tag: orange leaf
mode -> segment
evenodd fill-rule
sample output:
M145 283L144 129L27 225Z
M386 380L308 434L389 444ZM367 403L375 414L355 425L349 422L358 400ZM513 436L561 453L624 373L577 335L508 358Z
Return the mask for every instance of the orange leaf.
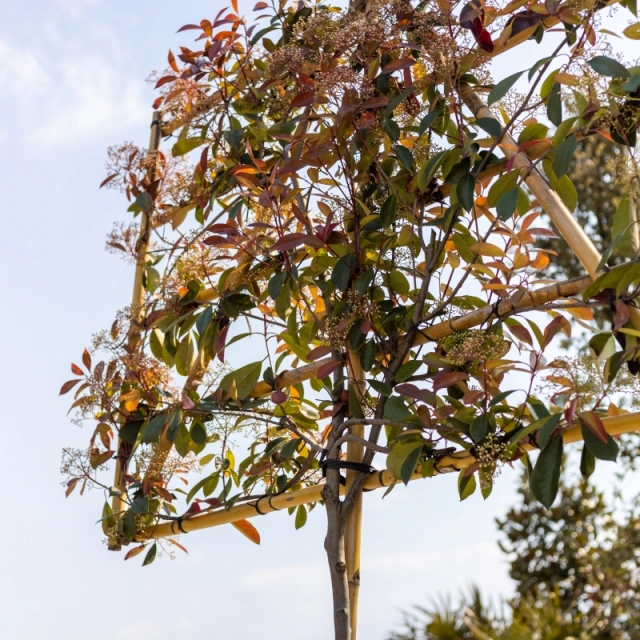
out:
M90 372L91 368L91 359L90 355L87 350L86 348L83 353L82 358L83 363Z
M260 535L257 529L247 520L240 520L231 524L242 533L250 540L256 544L260 545Z
M80 383L80 379L76 379L74 380L70 380L64 383L61 388L59 395L63 395L70 391L79 381Z
M71 369L74 374L77 375L84 375L84 374L81 368L77 365L72 363L71 365Z
M136 556L142 552L146 547L146 545L141 545L137 547L135 547L129 551L127 553L124 558L125 561Z
M167 541L172 544L176 546L184 552L188 554L188 550L182 545L175 540L171 538L167 538Z
M547 255L543 253L538 253L536 257L529 265L534 269L544 269L549 263L549 259Z

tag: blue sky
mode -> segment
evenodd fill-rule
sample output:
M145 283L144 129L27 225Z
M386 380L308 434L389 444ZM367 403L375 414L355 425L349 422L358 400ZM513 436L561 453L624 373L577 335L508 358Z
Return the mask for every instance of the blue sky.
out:
M105 549L97 520L103 499L97 492L65 499L58 470L62 446L85 446L89 434L70 424L66 415L69 400L56 396L61 383L69 378L69 361L78 360L92 333L110 325L114 312L130 299L131 268L103 251L104 239L114 220L126 218L126 201L113 192L100 191L106 146L129 139L146 145L154 91L145 81L151 70L164 68L168 48L188 42L189 34L174 34L180 25L216 15L220 1L32 0L2 3L0 10L0 176L3 232L0 269L4 311L1 315L0 422L3 437L0 475L4 521L0 533L0 636L5 638L61 640L169 639L186 632L191 640L215 637L224 631L235 637L322 640L331 636L330 588L323 550L324 520L322 509L313 510L306 527L297 533L286 513L255 520L264 541L256 548L230 526L182 537L190 555L161 559L145 568ZM443 594L456 593L474 581L495 595L511 591L504 560L497 548L494 518L503 514L515 498L516 474L505 470L486 504L477 495L460 505L454 477L442 477L397 489L382 502L380 492L365 496L360 638L380 640L401 621L400 610ZM505 75L524 58L504 60Z

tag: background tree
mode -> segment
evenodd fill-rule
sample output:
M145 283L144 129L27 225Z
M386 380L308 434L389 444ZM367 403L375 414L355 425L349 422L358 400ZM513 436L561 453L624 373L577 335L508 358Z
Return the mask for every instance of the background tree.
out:
M563 484L558 501L548 510L533 501L524 478L519 490L521 502L496 523L504 536L499 548L510 558L510 576L515 582L516 594L508 601L503 614L490 607L476 588L458 607L444 606L418 609L419 615L407 616L405 632L390 635L391 640L425 640L464 638L479 640L552 640L601 638L605 639L630 640L640 635L640 608L637 598L639 559L637 550L640 523L635 502L616 512L602 492L584 480Z
M527 457L533 447L542 451L530 475L534 496L549 507L557 493L564 440L586 439L586 459L616 459L618 447L604 423L629 426L633 421L609 411L609 393L581 399L579 386L562 392L577 395L565 414L533 395L535 383L547 366L543 353L559 331L571 332L567 313L590 319L592 307L614 304L623 349L613 353L609 334L597 337L599 365L611 385L624 362L635 364L640 316L634 304L640 279L635 261L603 274L600 254L572 217L576 191L566 173L578 138L603 127L630 145L639 69L625 67L593 39L596 5L550 2L531 12L518 2L499 7L448 2L414 4L399 0L348 11L319 3L256 3L257 22L248 25L234 1L214 18L181 29L195 31L197 48L169 54L167 71L160 79L149 152L123 147L111 155L112 172L104 182L124 186L136 224L114 230L108 245L136 259L133 301L71 368L78 377L62 386L65 394L77 385L73 407L95 427L87 450L65 452L68 490L87 482L106 491L101 523L111 549L141 541L125 557L146 551L144 565L154 561L158 539L218 522L231 522L255 542L260 536L247 517L290 506L297 528L306 522L307 504L322 499L327 516L326 550L332 583L336 639L353 637L359 582L359 529L363 490L456 470L461 500L479 488L486 499L501 465ZM542 205L587 270L580 280L539 287L536 282L550 255L535 242L550 231L536 226ZM529 70L526 96L512 89L524 72L493 82L490 60L531 36L542 42L541 58ZM577 115L564 119L560 86L569 79L576 87ZM545 29L565 23L563 42L548 47ZM209 471L186 489L175 483L209 464ZM159 148L161 134L171 139L171 161ZM100 473L113 459L115 482ZM552 71L549 65L563 51L562 69ZM496 117L479 96L484 93L501 115ZM537 323L522 314L534 310L544 313ZM376 455L387 471L372 474ZM614 299L599 294L617 287ZM512 383L515 370L527 380Z

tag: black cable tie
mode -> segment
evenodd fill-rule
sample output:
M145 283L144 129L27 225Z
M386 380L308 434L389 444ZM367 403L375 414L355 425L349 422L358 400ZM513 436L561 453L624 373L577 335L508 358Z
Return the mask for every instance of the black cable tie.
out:
M260 509L259 505L260 499L261 501L267 495L260 497L253 505L257 513L262 516L267 514L269 512L264 512Z
M188 532L184 530L183 526L182 525L183 520L183 516L179 516L175 521L177 523L179 531L184 534L187 534ZM172 529L173 531L173 527L172 525Z

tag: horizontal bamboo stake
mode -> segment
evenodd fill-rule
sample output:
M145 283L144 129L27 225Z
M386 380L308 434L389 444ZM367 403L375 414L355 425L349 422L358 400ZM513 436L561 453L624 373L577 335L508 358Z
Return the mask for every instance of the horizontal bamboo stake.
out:
M287 493L263 497L254 502L235 506L228 510L222 509L183 519L180 524L176 521L159 524L153 527L137 540L157 539L231 523L280 510L320 501L324 484L320 484ZM640 412L602 418L606 430L611 436L640 430ZM461 450L436 460L436 470L440 473L455 472L467 468L477 461L467 450ZM389 472L384 470L370 475L365 482L364 491L370 491L400 482ZM567 445L582 440L581 427L576 426L565 429L563 433L563 440ZM411 480L423 479L421 473L414 473ZM536 449L528 444L525 449L531 450ZM341 494L345 490L341 485Z

